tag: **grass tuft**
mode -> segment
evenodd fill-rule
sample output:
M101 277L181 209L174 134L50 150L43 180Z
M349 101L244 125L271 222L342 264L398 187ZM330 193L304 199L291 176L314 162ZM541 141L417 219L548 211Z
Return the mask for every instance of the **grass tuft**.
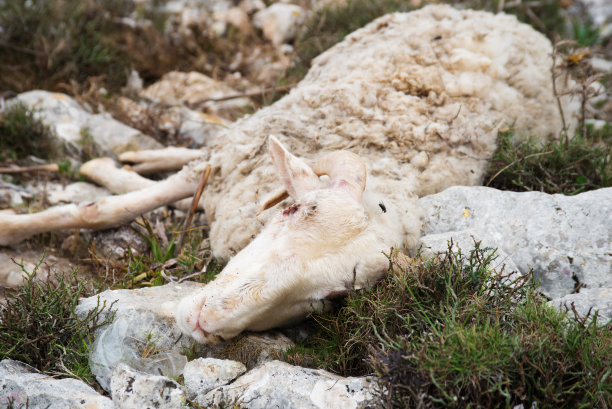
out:
M0 360L8 358L24 362L44 372L77 378L92 384L96 381L88 366L89 347L94 331L112 320L113 313L107 319L101 320L101 313L112 306L99 305L84 317L79 318L75 312L79 299L90 295L84 284L79 281L74 271L68 275L62 274L56 276L54 280L40 281L35 277L42 261L29 273L22 264L17 263L23 270L25 281L16 291L7 295L6 305L0 306Z
M509 283L508 277L489 271L495 253L478 247L468 254L451 251L435 259L424 259L417 256L407 268L401 268L393 262L386 278L371 289L351 294L337 312L313 315L320 330L304 342L286 353L284 358L291 363L324 368L343 375L376 374L380 381L382 398L387 407L460 408L486 408L509 407L523 403L528 408L534 401L541 408L611 407L612 403L612 381L609 375L612 362L612 326L597 321L597 315L590 317L574 317L547 305L545 298L536 292L536 285L527 276Z
M163 285L170 282L181 282L187 280L192 280L205 283L211 281L226 265L214 258L203 226L195 227L186 232L186 238L181 247L177 248L177 226L173 224L166 225L157 221L154 228L148 219L144 217L132 224L131 228L146 241L148 249L140 255L128 248L126 258L116 263L114 267L121 272L119 281L109 283L112 288L139 288ZM99 258L95 253L95 248L91 248L92 258L100 267L107 262Z
M612 127L607 125L597 132L591 127L587 127L587 137L577 134L573 139L557 141L551 140L540 145L531 139L521 140L514 137L513 131L501 132L498 139L498 147L489 166L485 180L486 185L502 190L521 191L538 191L574 195L585 191L612 186Z
M21 103L17 103L7 108L0 116L0 161L22 159L29 155L33 155L47 160L57 154L57 140L52 129L45 125L41 120L37 118L35 112Z

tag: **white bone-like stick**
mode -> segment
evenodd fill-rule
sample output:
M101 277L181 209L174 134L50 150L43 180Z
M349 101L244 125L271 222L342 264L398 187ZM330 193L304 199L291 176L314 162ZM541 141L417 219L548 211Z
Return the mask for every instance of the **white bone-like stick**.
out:
M146 178L131 170L117 167L114 161L110 158L98 158L89 161L82 165L79 172L90 180L106 188L115 194L122 194L149 187L155 185L157 182Z
M132 170L117 167L114 161L109 158L98 158L87 162L80 167L80 174L86 177L90 180L106 188L115 194L123 194L150 187L158 183L158 182L144 177ZM184 199L172 204L173 207L182 210L188 210L191 204L191 199ZM201 200L198 205L198 209L202 210L203 206Z
M154 172L180 170L183 166L191 161L202 157L204 151L179 147L167 147L167 148L155 150L132 151L124 152L119 157L119 161L126 162L136 163L130 167L136 172L143 174L149 174Z
M106 197L91 203L77 205L73 204L54 207L38 213L16 215L0 214L0 245L8 245L17 243L31 236L42 232L74 228L102 229L113 227L132 220L144 213L193 195L197 187L204 163L198 163L196 170L191 166L163 181L157 182L143 189L120 195Z

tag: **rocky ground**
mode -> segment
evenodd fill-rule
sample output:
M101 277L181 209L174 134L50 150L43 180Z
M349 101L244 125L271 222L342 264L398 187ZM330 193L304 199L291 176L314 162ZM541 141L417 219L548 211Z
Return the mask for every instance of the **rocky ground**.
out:
M175 325L173 311L178 299L204 285L190 280L216 268L206 236L206 217L198 213L194 225L201 229L190 237L189 252L159 258L152 249L156 244L163 252L170 248L171 233L185 216L184 210L165 208L147 215L148 222L104 231L65 231L41 235L17 245L0 248L0 290L11 293L25 280L19 260L29 272L42 260L36 274L41 281L75 268L83 281L109 289L82 301L76 311L83 316L102 300L116 310L112 323L97 330L91 347L90 366L99 386L96 390L76 379L51 379L26 364L7 359L0 362L0 407L101 407L232 407L368 408L376 405L380 391L372 377L341 377L322 370L297 367L277 360L279 353L304 338L303 328L247 335L221 346L203 347L197 359L189 360L185 351L195 346ZM173 145L197 149L236 120L268 104L295 85L304 32L316 12L332 2L265 3L257 0L206 3L186 1L135 1L138 7L118 23L133 33L156 24L146 16L164 14L164 41L191 56L187 65L157 62L168 72L156 73L150 68L130 71L120 91L108 89L95 79L64 86L63 94L53 85L47 91L12 87L2 94L0 109L4 111L19 102L32 109L53 134L64 156L59 171L22 171L45 161L33 157L17 160L5 157L6 167L14 169L0 180L0 207L3 211L32 212L58 204L87 202L110 195L109 191L77 177L78 167L92 157L105 156L117 159L122 153ZM605 188L570 196L537 192L509 192L491 188L458 186L419 199L424 211L421 245L423 254L444 252L450 239L464 252L473 247L474 240L498 251L497 268L535 276L552 305L577 309L583 315L596 308L602 321L612 320L612 188ZM562 13L568 23L588 15L599 30L599 48L593 46L588 57L595 75L612 73L612 8L604 1L571 2ZM590 106L589 122L599 127L612 118L612 107L606 87L610 80L597 76L600 94ZM218 39L221 48L233 37L242 45L229 53L204 53L203 37ZM154 339L154 353L143 353ZM150 268L139 269L138 263L150 262Z

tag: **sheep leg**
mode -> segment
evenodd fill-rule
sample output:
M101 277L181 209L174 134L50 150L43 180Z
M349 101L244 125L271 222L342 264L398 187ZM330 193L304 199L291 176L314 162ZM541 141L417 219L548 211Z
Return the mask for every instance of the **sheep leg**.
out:
M163 171L175 171L180 169L186 164L203 156L204 152L202 150L177 147L167 147L167 148L155 150L131 151L122 153L119 157L119 161L134 163L131 167L134 171L140 174L148 174Z
M108 158L98 158L87 162L80 167L80 174L86 177L90 180L106 188L115 194L122 194L127 193L156 185L158 182L144 177L132 170L117 167L112 159ZM191 199L184 199L172 204L173 207L182 210L188 210L191 205ZM200 201L198 204L198 209L203 210L203 206Z
M204 169L205 163L201 162L188 165L180 172L163 181L154 184L143 189L116 196L106 197L92 203L77 205L73 204L54 207L38 213L18 215L10 214L0 214L0 245L8 245L17 243L31 236L42 232L74 228L103 229L117 226L130 221L144 213L193 195Z

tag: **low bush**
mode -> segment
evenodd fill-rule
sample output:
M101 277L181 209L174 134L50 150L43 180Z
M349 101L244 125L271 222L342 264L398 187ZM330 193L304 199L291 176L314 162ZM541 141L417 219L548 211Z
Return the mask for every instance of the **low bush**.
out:
M386 278L371 289L350 295L336 313L313 315L320 330L304 342L286 353L285 359L293 363L324 368L343 375L376 374L380 380L382 398L387 407L455 408L505 408L524 403L526 408L536 401L539 408L611 407L612 403L612 326L597 321L597 316L580 317L560 311L548 305L546 298L537 293L535 284L527 276L510 282L509 277L490 271L491 261L495 258L492 250L476 248L468 254L450 251L436 259L415 258L407 268L401 268L393 262Z
M18 103L10 106L0 116L0 161L20 159L29 155L33 155L40 158L48 159L57 154L57 140L52 129L45 125L36 117L35 112L22 104Z
M95 382L88 365L89 346L94 331L112 320L113 314L108 315L108 318L102 319L103 311L112 306L100 305L83 317L77 317L75 310L80 298L90 295L84 284L79 281L74 271L68 275L62 274L45 281L39 281L36 277L40 263L30 273L21 265L25 278L24 283L13 292L8 293L5 305L0 305L0 360L8 358L24 362L46 373L75 377L91 384Z

